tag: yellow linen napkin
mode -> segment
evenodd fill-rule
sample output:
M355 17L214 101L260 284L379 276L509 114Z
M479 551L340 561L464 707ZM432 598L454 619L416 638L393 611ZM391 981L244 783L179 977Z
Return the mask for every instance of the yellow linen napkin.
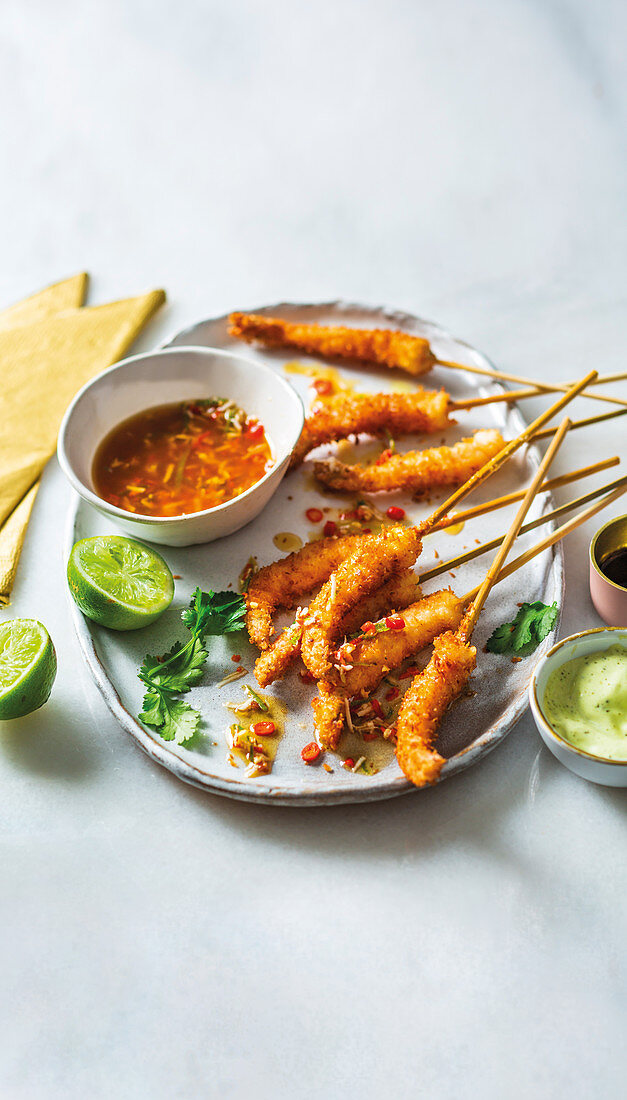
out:
M0 329L26 324L67 309L83 306L88 284L88 273L80 273L74 276L45 288L41 291L0 311Z
M7 525L8 553L2 555L5 567L0 569L0 601L7 603L23 538L20 526L27 522L34 498L29 492L36 484L44 466L55 450L58 428L65 409L76 392L89 378L121 358L146 323L165 299L164 291L158 290L142 296L96 307L68 309L31 323L5 329L0 324L0 366L2 415L0 421L0 537Z
M56 283L0 311L0 329L9 328L13 325L26 324L61 311L82 306L86 294L88 283L88 273L81 273ZM7 602L11 591L29 519L40 482L37 481L13 510L0 529L0 603Z

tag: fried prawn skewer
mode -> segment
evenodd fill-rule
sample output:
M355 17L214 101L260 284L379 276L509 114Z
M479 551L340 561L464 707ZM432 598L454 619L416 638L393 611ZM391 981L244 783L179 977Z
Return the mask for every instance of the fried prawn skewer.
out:
M249 622L259 629L268 627L268 639L272 630L271 615L274 611L277 591L281 596L286 568L291 573L290 600L292 604L327 580L335 562L348 554L361 536L345 536L307 544L300 550L267 566L256 575L262 580L253 586L255 609L252 599L249 605ZM493 500L466 511L445 517L433 526L434 531L488 512L521 499L525 495L523 490ZM541 487L540 491L544 492L617 464L619 460L615 457L547 481ZM589 494L572 502L574 507L586 502L593 497ZM427 578L437 575L443 570L439 568L426 574ZM446 568L451 568L460 560L455 558L446 563ZM313 574L312 553L316 561L317 580ZM335 546L332 554L326 554L325 546ZM286 636L282 644L289 651L290 647ZM318 552L312 547L322 547L319 559ZM364 619L378 617L370 613ZM272 678L281 678L279 670Z
M324 444L344 439L351 435L366 434L378 436L388 433L393 437L410 433L432 433L443 431L455 422L450 419L450 399L445 391L432 392L419 388L416 393L406 394L382 393L374 394L336 395L314 405L307 418L302 432L290 460L290 469L298 467L310 451Z
M302 432L291 458L289 468L293 469L300 465L308 453L319 446L362 434L373 436L389 435L394 438L411 433L434 434L445 430L457 422L450 417L452 413L496 402L511 402L536 394L533 390L506 391L488 396L458 401L452 400L445 390L431 391L419 387L414 393L376 393L338 394L315 402L309 412Z
M229 316L229 331L231 335L249 342L259 341L267 347L275 349L291 348L328 358L338 358L401 369L414 376L426 373L434 366L436 360L426 339L398 331L383 329L366 329L291 322L263 315L235 312Z
M536 392L566 392L570 384L554 385L504 372L436 358L427 339L396 330L366 329L291 322L258 314L235 312L229 316L229 334L249 342L257 341L271 348L292 348L323 357L341 358L403 369L413 375L424 374L437 364L454 369L487 376L492 380L501 379L526 385ZM587 397L624 406L626 401L593 392L585 392ZM625 372L596 379L597 384L625 379Z
M261 650L267 649L273 629L272 616L277 609L292 606L302 597L323 584L334 570L362 540L362 534L338 538L327 538L311 542L284 558L260 569L251 579L246 594L246 624L250 639Z
M267 649L272 631L272 615L277 608L292 605L304 594L311 591L329 577L340 561L344 561L366 539L371 539L376 536L356 535L339 539L333 538L310 543L288 557L263 568L252 578L246 595L247 603L246 623L251 641L261 649ZM596 376L596 371L591 371L535 420L517 437L510 441L463 485L434 510L431 516L419 526L419 535L425 534L447 515L455 505L497 470L519 448L536 434L558 410L562 408Z
M398 541L403 535L393 536L394 528L373 537L365 548L358 549L346 559L323 587L309 609L315 611L313 622L304 632L301 652L307 668L319 679L327 679L331 665L330 656L333 642L340 632L342 617L358 600L371 592L396 570L412 565L420 551L421 539L454 505L494 472L545 423L579 393L597 374L592 370L526 428L519 436L507 443L442 504L417 528L405 529L405 550L411 558L399 564ZM540 483L535 476L532 483L535 493ZM554 439L561 438L559 429ZM521 513L528 496L521 504Z
M316 462L313 467L316 478L333 491L385 492L403 490L419 495L440 487L453 487L463 484L503 448L505 440L496 429L483 429L453 445L394 455L382 463L369 466L358 465L348 466L333 458Z
M306 667L318 679L326 679L331 668L330 653L333 641L343 630L346 617L356 604L374 592L393 575L412 567L421 549L421 537L417 528L394 526L383 530L377 535L368 537L334 572L311 603L301 642L301 654Z
M546 473L570 427L570 419L564 418L535 475L484 580L456 633L448 631L435 640L433 654L429 663L414 679L400 706L397 722L397 760L406 777L418 787L436 782L445 761L433 746L439 724L448 707L461 693L474 669L476 661L476 649L470 643L474 627L489 593L522 526L526 515Z
M456 630L461 622L467 600L459 599L451 589L443 589L427 595L402 609L402 629L386 630L384 618L374 622L372 631L341 644L333 654L333 679L347 697L366 696L375 690L388 672L401 666L403 662L432 643L435 637L447 630Z
M348 614L344 622L345 632L350 633L358 629L366 620L378 620L388 608L402 609L415 601L420 591L414 574L407 570L392 578L376 592L356 605ZM262 688L281 678L299 654L303 623L307 621L309 612L306 608L298 616L296 621L288 626L267 649L262 652L255 664L255 677Z
M407 607L402 612L403 629L394 631L386 630L384 620L373 623L372 633L361 635L352 641L342 644L334 654L334 667L343 691L349 697L371 694L389 671L398 667L432 642L436 636L448 630L456 631L460 624L466 607L478 594L480 585L461 597L457 597L450 589L433 592ZM627 489L627 477L603 487L605 498L579 513L501 569L494 583L499 583L611 503L620 498Z

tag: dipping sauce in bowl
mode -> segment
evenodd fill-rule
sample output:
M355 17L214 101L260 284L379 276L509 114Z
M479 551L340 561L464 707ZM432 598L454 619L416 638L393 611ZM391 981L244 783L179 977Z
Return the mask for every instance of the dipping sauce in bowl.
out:
M584 752L610 760L627 761L627 648L619 643L608 648L572 658L552 670L547 680L541 704L542 713L553 730L566 741Z
M161 405L147 409L123 421L105 436L94 456L92 474L95 490L102 499L126 511L144 516L169 517L186 515L212 508L234 499L259 481L273 464L273 457L263 426L233 402L218 398L209 398Z

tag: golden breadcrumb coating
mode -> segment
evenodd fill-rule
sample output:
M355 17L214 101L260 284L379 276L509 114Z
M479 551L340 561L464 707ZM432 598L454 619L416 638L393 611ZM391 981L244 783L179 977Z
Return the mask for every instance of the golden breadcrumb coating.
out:
M344 693L349 697L370 693L375 690L388 671L399 667L407 659L412 657L434 641L443 632L457 629L463 617L464 603L449 589L437 591L402 609L403 629L378 631L342 644L334 654L335 678ZM384 627L386 623L382 620L374 626Z
M352 550L356 548L363 536L355 535L336 538L327 538L311 542L284 558L262 568L252 577L245 595L247 608L246 624L251 642L263 650L268 648L273 631L272 616L278 608L294 606L302 596L306 595L322 584Z
M311 450L321 445L362 433L378 436L388 433L394 438L409 433L432 433L444 430L453 423L448 414L449 398L446 391L431 392L420 388L416 393L406 394L388 393L344 395L336 395L313 405L290 460L290 469L297 467Z
M445 760L433 747L440 721L451 702L459 696L475 667L477 650L450 631L435 638L433 655L427 667L415 677L403 700L398 714L396 755L399 765L408 779L419 788L437 782Z
M414 574L408 570L392 578L376 592L360 603L348 613L344 623L345 633L351 633L359 628L364 621L378 619L383 613L392 609L402 609L415 600L420 591ZM255 677L262 688L283 677L292 663L300 654L302 620L307 618L308 611L304 611L297 621L289 625L256 660L254 671Z
M326 358L338 358L399 368L413 375L420 375L430 370L436 361L427 340L398 331L378 329L372 330L339 326L324 326L316 324L294 323L261 315L234 312L229 316L229 334L249 342L258 341L271 348L292 348Z
M393 575L410 568L415 562L421 548L420 534L415 527L392 526L375 535L361 540L357 547L338 567L331 575L311 604L302 636L301 652L305 665L317 679L326 679L331 669L330 655L333 642L345 633L345 623L348 613L361 601L377 590Z
M463 484L504 446L504 440L497 429L483 429L453 445L408 452L392 456L382 463L369 466L357 465L346 465L333 458L314 463L315 477L333 491L353 491L376 492L402 490L418 495L443 487L453 487Z
M345 702L343 697L332 683L323 680L318 683L318 695L311 700L314 713L314 728L317 739L323 749L336 750L344 727L345 713Z

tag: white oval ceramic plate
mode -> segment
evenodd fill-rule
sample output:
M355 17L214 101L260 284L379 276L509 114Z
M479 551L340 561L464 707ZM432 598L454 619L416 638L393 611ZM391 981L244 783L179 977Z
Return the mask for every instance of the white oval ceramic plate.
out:
M185 634L179 616L196 585L217 590L237 587L238 574L252 553L261 565L281 556L272 539L279 532L292 532L307 540L312 529L304 514L309 507L328 508L335 502L314 487L306 466L286 478L259 518L235 534L205 546L162 550L174 574L180 574L173 606L156 624L144 630L122 634L102 629L85 619L73 605L74 619L82 652L110 710L147 754L187 783L233 798L276 804L314 805L379 800L414 790L401 773L387 743L342 742L342 754L362 752L381 768L375 775L354 774L341 766L341 757L326 753L325 760L332 770L303 764L299 752L313 738L311 700L315 688L303 684L295 671L270 689L287 707L288 718L271 775L251 779L228 763L225 734L234 717L224 704L244 699L243 684L256 685L251 673L255 654L244 633L211 640L206 676L186 698L203 713L203 730L187 748L166 742L135 719L141 708L142 688L136 673L146 653L161 653ZM505 737L527 707L527 680L538 658L553 645L555 630L533 656L515 664L507 658L482 652L487 639L497 625L514 617L520 600L561 601L563 571L560 547L546 552L494 589L473 637L478 649L478 666L471 685L474 693L457 701L442 722L438 747L448 759L442 771L442 781L478 761ZM282 304L255 310L292 319L397 328L428 337L439 357L490 368L487 358L433 324L406 314L337 302L318 305ZM419 564L426 569L506 530L513 510L504 509L470 522L455 537L442 533L427 537ZM518 434L525 424L519 412L498 404L459 414L457 427L447 431L447 443L479 427L498 426L508 438ZM538 465L538 455L533 449L518 454L471 497L474 503L524 486ZM423 380L428 387L444 386L456 398L495 391L497 384L463 372L438 367ZM202 322L175 336L171 344L242 349L228 334L226 317ZM411 389L415 383L398 372L340 366L341 374L359 390ZM72 507L66 552L76 539L114 530L111 524L82 501ZM425 585L426 592L450 585L460 594L472 588L483 576L491 558L488 554ZM313 364L307 357L246 346L246 354L282 372L288 361ZM376 505L384 510L393 499L416 522L431 513L433 502L416 503L398 495L376 498ZM248 677L223 687L215 685L236 667L229 658L239 652ZM291 372L288 377L310 404L312 392L308 378ZM549 497L538 497L530 512L531 518L552 506ZM517 541L517 554L542 536L536 532ZM400 450L416 446L416 439L401 441ZM440 437L430 437L419 445L439 445Z

